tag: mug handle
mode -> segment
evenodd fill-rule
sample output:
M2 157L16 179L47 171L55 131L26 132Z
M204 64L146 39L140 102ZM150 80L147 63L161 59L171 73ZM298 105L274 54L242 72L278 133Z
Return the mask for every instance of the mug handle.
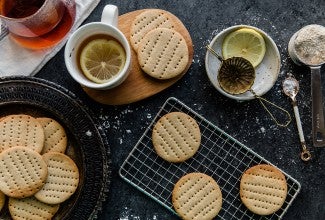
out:
M118 10L117 6L113 5L106 5L103 10L101 18L101 22L111 25L115 27L119 26L118 25Z

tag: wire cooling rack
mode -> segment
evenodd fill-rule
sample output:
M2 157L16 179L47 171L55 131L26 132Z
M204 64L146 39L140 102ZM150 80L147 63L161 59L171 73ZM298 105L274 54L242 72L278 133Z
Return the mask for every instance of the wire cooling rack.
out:
M240 179L243 172L250 167L261 163L272 164L251 150L199 115L177 99L172 97L167 100L150 125L146 130L129 155L122 165L119 171L121 177L129 183L168 209L176 214L173 208L171 200L172 192L175 183L184 175L191 172L201 172L211 176L216 180L221 189L223 197L222 207L216 219L222 219L226 220L235 219L281 219L301 189L301 185L289 175L282 171L286 177L288 188L288 192L285 202L279 211L269 216L263 216L256 215L249 211L242 203L239 196L239 189ZM164 115L176 111L186 113L195 119L199 125L201 132L201 145L198 151L193 157L182 163L170 163L157 156L153 147L151 136L154 124Z

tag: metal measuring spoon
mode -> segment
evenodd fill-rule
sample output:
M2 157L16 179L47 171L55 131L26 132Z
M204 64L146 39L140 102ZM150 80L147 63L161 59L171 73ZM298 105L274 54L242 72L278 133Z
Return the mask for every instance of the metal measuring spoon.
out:
M311 159L311 155L307 148L305 141L301 122L297 103L296 99L296 95L298 94L299 89L299 85L298 81L289 74L287 78L283 81L283 85L282 83L284 93L291 98L295 116L297 126L301 144L302 148L302 153L301 151L300 158L304 161L308 161Z
M316 147L325 147L325 129L324 118L323 103L323 99L321 81L321 76L320 71L321 67L325 62L313 63L308 63L298 56L297 52L295 49L295 41L300 31L301 31L305 28L316 27L324 28L323 26L317 25L308 25L303 28L294 34L291 38L288 45L288 51L290 56L294 63L298 65L305 65L309 67L311 71L311 85L312 107L312 131L313 145ZM314 49L312 44L310 49Z

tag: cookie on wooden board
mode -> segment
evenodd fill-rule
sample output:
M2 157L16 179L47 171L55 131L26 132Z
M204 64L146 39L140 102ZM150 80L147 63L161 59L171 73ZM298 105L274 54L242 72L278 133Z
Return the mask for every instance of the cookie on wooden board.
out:
M147 10L143 12L136 16L131 25L130 32L130 41L131 45L136 52L138 50L138 46L139 44L147 33L152 30L158 28L167 28L171 29L175 28L173 22L171 17L170 19L169 13L163 10L159 9L147 9Z
M259 164L261 165L256 165L246 170L243 174L241 178L240 185L240 197L244 205L251 211L256 214L263 215L269 215L275 212L280 209L285 201L287 194L287 184L286 179L282 172L273 166L266 164Z
M182 74L186 67L188 63L188 57L189 51L185 40L181 34L174 30L165 28L156 28L147 33L144 37L139 44L138 49L138 61L140 66L143 71L152 77L157 78L155 79L165 80L173 78Z
M212 219L217 216L222 206L222 194L219 186L215 180L211 177L205 174L201 173L189 173L177 181L172 192L172 203L174 208L181 218L185 220L193 220Z
M201 141L201 134L199 126L195 120L190 116L184 113L180 112L171 112L161 117L154 126L152 134L152 139L154 148L158 155L162 158L170 162L182 162L192 157L196 153L199 148Z

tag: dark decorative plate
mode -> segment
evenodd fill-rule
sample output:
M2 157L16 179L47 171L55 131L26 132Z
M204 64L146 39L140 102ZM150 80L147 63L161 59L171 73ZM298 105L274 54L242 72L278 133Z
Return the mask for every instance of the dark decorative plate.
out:
M76 192L66 201L62 204L54 219L92 219L96 218L107 193L111 175L110 156L110 152L105 134L93 117L91 112L83 106L76 96L64 88L48 81L32 77L7 77L5 78L0 78L0 117L10 114L15 114L19 113L28 114L36 117L41 116L46 116L54 119L64 126L68 136L68 147L66 152L75 162L79 168L80 176L80 181ZM7 208L0 213L0 219L10 219Z

